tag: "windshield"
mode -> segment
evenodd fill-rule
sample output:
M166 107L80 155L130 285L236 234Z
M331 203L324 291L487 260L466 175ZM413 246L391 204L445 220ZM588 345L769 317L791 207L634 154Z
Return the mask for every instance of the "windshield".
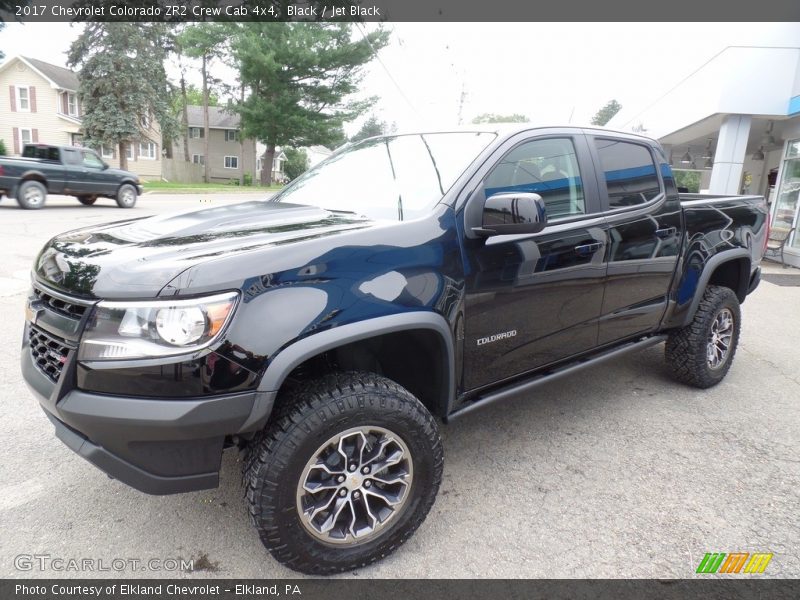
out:
M365 140L338 152L297 179L271 201L317 206L332 211L350 212L376 219L408 220L422 215L440 200L457 179L478 155L495 137L494 133L465 132L403 135Z

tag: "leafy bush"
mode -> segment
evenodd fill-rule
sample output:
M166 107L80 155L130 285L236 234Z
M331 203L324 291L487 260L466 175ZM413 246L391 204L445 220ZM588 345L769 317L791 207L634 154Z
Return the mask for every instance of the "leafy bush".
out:
M246 186L252 186L253 184L253 177L251 173L244 173L243 178L243 185Z
M0 156L5 156L7 153L6 147L4 142L1 138L0 141Z

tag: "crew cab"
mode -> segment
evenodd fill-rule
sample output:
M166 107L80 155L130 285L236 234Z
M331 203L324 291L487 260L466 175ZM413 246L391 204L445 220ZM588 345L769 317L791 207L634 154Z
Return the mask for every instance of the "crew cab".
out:
M16 198L19 205L26 210L43 208L48 194L74 195L82 205L93 205L100 196L115 199L120 208L132 208L142 192L138 176L130 172L109 167L94 150L82 147L54 146L42 144L25 144L21 158L0 157L0 196L5 195Z
M223 448L242 450L246 500L253 523L273 557L299 571L325 575L361 567L393 552L423 521L435 499L444 467L439 425L517 394L535 402L540 384L663 342L666 361L679 382L702 389L720 383L731 367L740 334L740 305L760 282L760 262L769 232L764 197L679 195L668 160L656 140L599 128L518 126L517 128L380 136L341 149L269 199L89 227L60 235L48 242L35 260L23 339L22 373L64 444L114 478L148 494L168 494L217 487Z

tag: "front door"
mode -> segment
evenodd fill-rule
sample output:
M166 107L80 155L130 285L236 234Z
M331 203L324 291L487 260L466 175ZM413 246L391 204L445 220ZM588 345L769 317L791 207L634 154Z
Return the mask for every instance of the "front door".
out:
M605 272L604 252L607 242L605 221L599 214L597 187L585 136L580 133L554 134L512 140L510 149L497 161L468 202L465 211L465 256L467 276L464 337L464 390L468 391L518 375L592 348L597 344L598 322L602 304ZM538 234L493 236L487 239L471 238L469 231L475 212L474 202L483 205L485 198L501 192L533 192L543 197L547 209L548 225Z

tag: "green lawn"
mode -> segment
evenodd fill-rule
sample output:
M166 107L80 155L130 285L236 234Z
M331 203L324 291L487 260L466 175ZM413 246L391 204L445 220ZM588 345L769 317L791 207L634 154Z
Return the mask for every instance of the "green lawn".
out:
M243 186L224 184L211 183L207 184L203 183L196 184L156 181L147 181L142 183L145 192L184 193L245 193L270 192L279 190L284 186L278 185L273 185L268 187L254 186Z

